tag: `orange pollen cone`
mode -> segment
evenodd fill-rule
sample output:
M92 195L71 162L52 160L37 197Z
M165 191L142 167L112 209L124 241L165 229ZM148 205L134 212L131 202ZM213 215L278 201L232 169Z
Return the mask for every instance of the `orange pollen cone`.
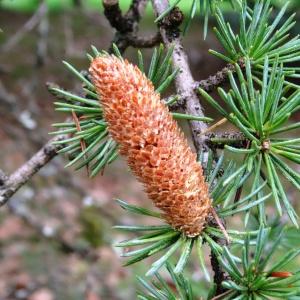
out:
M183 232L188 236L192 237L200 234L204 227L211 210L211 202L209 197L208 186L204 178L201 165L196 160L196 154L192 152L183 134L169 112L167 107L161 102L159 94L155 92L153 85L139 69L125 60L120 59L114 56L105 55L95 58L91 64L90 71L95 86L104 110L104 116L108 124L108 128L111 135L120 144L120 153L126 157L129 166L138 179L144 184L146 192L155 205L163 212L165 220L175 229Z

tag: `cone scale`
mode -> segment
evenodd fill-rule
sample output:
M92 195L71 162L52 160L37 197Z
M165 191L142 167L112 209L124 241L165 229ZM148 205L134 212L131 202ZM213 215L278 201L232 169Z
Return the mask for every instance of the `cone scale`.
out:
M159 94L155 92L153 85L137 67L124 60L108 55L96 57L91 63L90 72L104 111L104 117L108 124L109 131L112 136L120 145L120 153L126 157L129 166L137 178L143 183L147 195L162 212L166 222L176 229L191 237L199 235L203 229L211 212L211 201L209 197L208 186L205 181L201 165L196 160L196 154L192 152L183 134L165 105L161 102Z

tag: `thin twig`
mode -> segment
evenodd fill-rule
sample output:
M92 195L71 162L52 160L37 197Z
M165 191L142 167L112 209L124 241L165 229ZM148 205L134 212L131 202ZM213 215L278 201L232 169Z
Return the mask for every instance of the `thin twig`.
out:
M117 0L103 0L104 14L112 27L116 29L118 32L123 33L127 33L132 30L131 26L128 21L124 16L123 18L122 12L119 5L119 1Z
M62 145L54 145L53 143L57 141L62 141L67 137L64 135L58 135L52 139L47 142L37 153L33 155L31 159L26 162L18 169L6 179L0 188L0 206L3 206L23 185L27 183L30 178L34 175L43 167L54 157L57 155L57 151L62 148Z
M102 0L104 8L105 15L110 23L117 31L113 40L112 43L115 43L119 49L122 54L126 49L137 37L138 30L138 26L139 22L149 0L133 0L131 5L127 13L123 16L120 8L118 0ZM112 52L112 47L110 47L110 52ZM156 39L154 39L154 42L159 41ZM140 40L139 42L144 42Z
M245 148L247 144L248 140L243 133L239 132L224 132L220 133L206 133L205 135L206 143L210 149L224 149L224 145L229 145L236 148Z
M147 37L141 37L128 35L127 38L129 45L136 48L151 48L157 45L162 42L162 39L160 34L159 32L155 34L155 35Z
M190 114L203 116L202 109L194 89L196 84L193 79L189 67L185 53L183 51L178 34L172 41L172 37L167 35L178 31L173 28L166 28L163 25L160 29L160 33L156 35L155 39L161 37L161 32L164 33L164 40L169 48L175 43L174 55L173 59L175 63L175 68L179 68L182 72L177 77L176 83L179 96L187 101L186 112ZM62 140L65 138L59 135L45 144L39 152L38 152L22 167L17 170L10 176L5 177L5 183L2 175L2 183L0 180L0 206L4 205L15 192L22 186L27 183L34 174L56 156L56 151L59 147L52 145L52 142L57 139ZM236 147L243 146L245 142L245 137L238 133L220 134L206 134L201 137L197 136L207 128L206 124L201 122L191 122L196 148L199 149L202 142L210 147L223 148L226 143L232 144ZM132 28L137 29L137 25L148 1L149 0L134 0L130 8L125 17L133 23ZM215 81L211 79L214 75L206 80L200 81L207 83L205 88L210 89L214 88ZM154 1L161 11L165 6L168 1ZM176 23L175 29L180 23L178 17L172 16L170 24ZM129 38L120 50L123 51L129 46L132 40ZM10 104L14 103L16 99L6 99ZM4 97L7 98L7 93Z
M219 71L215 74L206 79L199 81L201 82L196 82L195 87L196 89L201 88L205 90L207 92L211 92L214 88L219 86L226 82L228 78L228 73L234 71L235 69L235 65L231 64L226 65L223 69Z

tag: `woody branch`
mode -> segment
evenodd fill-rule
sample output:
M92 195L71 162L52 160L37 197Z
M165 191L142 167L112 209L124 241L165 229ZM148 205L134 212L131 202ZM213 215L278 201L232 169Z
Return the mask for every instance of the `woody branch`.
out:
M156 35L162 36L168 46L175 42L177 46L174 52L176 52L174 59L177 65L183 71L179 78L183 79L182 83L177 77L177 88L179 96L186 101L180 101L180 105L185 107L187 113L195 115L204 115L195 90L197 87L201 87L208 91L212 91L217 86L222 84L226 79L226 74L233 67L227 66L222 70L206 79L199 82L194 81L187 62L185 53L182 51L178 32L178 36L172 41L168 41L168 33L173 28L166 28L161 25L160 32ZM0 206L4 205L14 194L34 176L37 172L51 161L57 154L58 147L52 144L54 140L59 139L63 140L65 136L60 136L48 141L38 152L34 154L30 160L26 162L11 175L7 175L0 168ZM207 127L205 123L197 122L191 122L193 130L193 135L198 149L202 143L211 148L223 148L225 144L230 144L236 147L242 147L246 141L245 137L239 133L223 133L219 134L211 133L201 134ZM134 0L127 14L121 18L119 16L115 22L123 22L125 17L128 23L135 24L133 27L137 30L138 24L147 1L142 0L140 1ZM113 3L119 7L118 1L113 1L103 0L103 4L106 10L107 17L112 18L108 2ZM160 13L167 1L154 1L157 9ZM133 46L132 35L127 35L126 47L122 48L124 52L128 46ZM117 31L114 41L121 41L120 32ZM188 79L189 84L187 89L185 78ZM152 44L151 40L145 43ZM118 28L120 24L115 24ZM178 27L173 29L178 31Z

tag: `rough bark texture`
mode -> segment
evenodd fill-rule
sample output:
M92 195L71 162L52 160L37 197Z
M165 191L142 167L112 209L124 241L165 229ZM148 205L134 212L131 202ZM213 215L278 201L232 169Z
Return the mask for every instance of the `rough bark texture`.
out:
M152 43L148 43L143 39L137 37L138 29L138 25L142 15L146 7L149 0L133 0L131 5L127 13L123 16L119 4L119 0L104 0L102 1L104 8L104 13L113 28L115 28L117 31L113 40L113 41L118 47L120 52L123 53L127 47L131 45L131 42L136 40L135 46L140 47L149 47L153 46L153 43L158 43L161 39L152 39ZM113 52L111 47L109 52Z
M160 31L163 41L167 48L174 47L173 56L173 64L175 69L180 69L175 81L177 93L180 95L181 101L185 106L184 109L187 114L198 116L204 116L203 110L200 104L199 99L195 91L195 82L191 73L186 53L184 52L180 37L180 32L178 27L184 19L181 11L175 8L166 18L162 20L159 26ZM199 133L207 129L207 125L203 122L191 121L190 124L193 138L196 149L200 151L205 145L203 138ZM157 15L160 15L169 8L169 4L168 0L152 0L153 5Z
M0 206L4 205L8 201L10 197L16 193L19 188L23 186L26 182L53 158L57 155L57 151L62 147L62 145L58 146L53 144L53 142L66 139L66 135L62 135L54 138L44 145L37 153L32 156L33 157L12 174L9 176L4 176L2 172L0 172Z

